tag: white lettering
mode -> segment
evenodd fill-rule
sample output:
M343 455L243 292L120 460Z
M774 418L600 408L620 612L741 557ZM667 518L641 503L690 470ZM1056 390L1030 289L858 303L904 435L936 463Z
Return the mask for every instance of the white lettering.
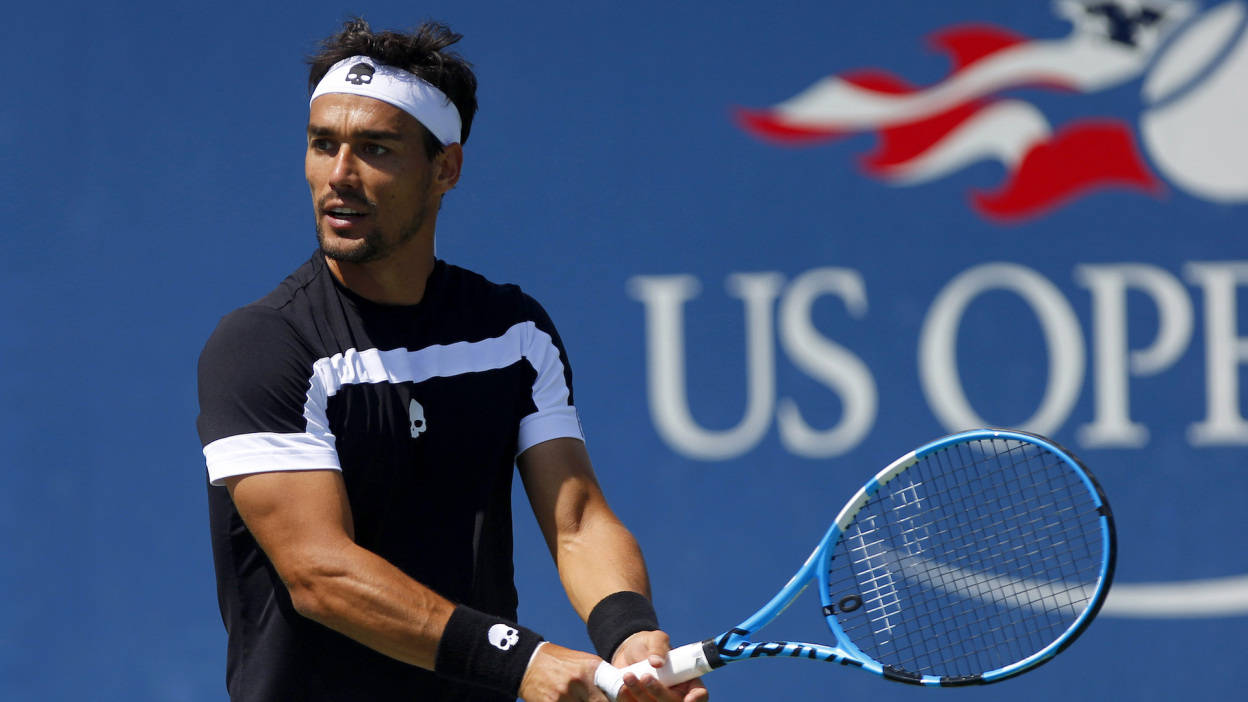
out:
M700 282L692 275L638 276L629 280L630 294L645 306L647 392L651 418L660 436L676 453L698 460L728 460L742 455L761 443L775 417L781 443L789 453L813 459L842 455L858 446L876 422L879 400L875 377L862 358L816 327L814 311L821 297L836 296L853 319L866 318L868 294L860 272L846 268L823 267L805 271L785 287L783 274L775 272L734 273L726 279L727 291L744 305L745 405L740 421L728 429L708 429L694 419L688 398L685 305L700 294ZM1073 279L1091 295L1091 316L1093 417L1077 429L1078 444L1090 448L1142 448L1149 443L1150 428L1131 417L1131 381L1175 368L1193 342L1195 313L1193 299L1176 275L1153 264L1122 262L1075 265ZM1018 427L1043 434L1056 434L1070 417L1084 385L1086 361L1084 331L1064 294L1041 274L1020 264L999 262L977 265L953 277L932 301L918 336L919 385L935 418L949 431L990 425L969 402L959 370L957 342L967 309L983 295L997 290L1014 294L1032 310L1044 338L1039 349L1018 348L1018 356L1047 364L1047 380L1037 407ZM1188 263L1183 269L1186 280L1204 292L1205 417L1188 427L1188 440L1193 446L1248 445L1248 422L1243 413L1241 366L1248 364L1248 336L1240 327L1239 296L1248 285L1248 261ZM784 352L797 369L831 391L840 401L840 416L819 426L817 406L800 407L794 397L777 398L775 329ZM1150 343L1131 349L1129 305L1133 293L1142 294L1157 310L1157 330ZM983 328L963 337L974 341L1001 331ZM692 357L697 364L724 352L712 348Z
M683 312L684 304L698 294L700 285L691 275L637 276L629 280L630 294L646 306L647 388L652 420L661 438L680 454L702 460L726 460L743 454L758 443L769 427L775 404L773 314L775 300L783 283L783 276L776 272L730 274L726 284L730 294L743 300L745 308L746 334L747 402L743 418L734 428L720 431L706 429L698 424L690 411L687 393Z
M1079 427L1080 444L1090 447L1141 447L1147 444L1149 435L1147 427L1130 419L1128 373L1138 376L1153 375L1173 365L1187 348L1192 334L1193 316L1189 297L1179 281L1171 274L1153 265L1124 263L1100 265L1078 265L1075 270L1075 280L1091 291L1093 304L1092 332L1093 336L1095 411L1093 422ZM1147 348L1128 352L1127 317L1127 292L1129 288L1143 292L1151 297L1158 311L1158 330L1154 342Z
M1184 268L1185 278L1202 287L1205 300L1204 318L1206 363L1206 419L1189 426L1189 441L1196 446L1219 444L1248 445L1248 424L1242 415L1239 396L1239 366L1248 361L1248 338L1238 336L1237 288L1248 282L1248 262L1188 263Z
M1040 323L1048 351L1048 382L1039 407L1021 428L1043 434L1053 434L1066 419L1078 398L1084 375L1085 358L1083 336L1076 316L1061 292L1049 280L1027 267L1010 263L986 263L974 267L956 276L938 295L931 305L920 334L919 349L920 378L923 391L938 420L951 432L988 425L973 409L964 393L957 365L957 334L964 311L975 298L987 291L999 289L1016 293L1031 307Z
M803 371L837 393L842 401L843 410L841 420L831 429L820 431L810 428L793 399L783 397L776 411L782 444L794 454L810 458L820 458L844 454L856 446L869 431L876 416L877 396L876 385L868 367L855 355L820 334L812 322L812 309L816 299L825 293L834 293L842 299L851 315L859 319L866 314L867 300L865 286L860 274L853 270L840 268L819 268L807 272L795 279L786 291L780 306L779 319L780 338L787 355Z

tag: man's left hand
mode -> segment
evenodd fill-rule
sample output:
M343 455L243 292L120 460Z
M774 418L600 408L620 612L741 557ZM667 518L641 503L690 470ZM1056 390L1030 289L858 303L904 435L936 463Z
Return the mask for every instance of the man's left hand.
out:
M624 684L619 693L618 702L706 702L709 698L709 693L699 678L667 688L653 676L644 676L641 680L630 673L624 676ZM661 667L670 648L670 640L667 634L661 631L646 631L633 634L618 647L611 662L618 669L646 659L656 668Z

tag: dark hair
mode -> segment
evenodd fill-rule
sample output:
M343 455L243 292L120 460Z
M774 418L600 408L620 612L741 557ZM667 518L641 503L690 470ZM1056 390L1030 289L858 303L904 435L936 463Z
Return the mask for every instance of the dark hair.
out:
M476 94L477 81L469 63L456 53L444 50L461 39L462 35L452 32L444 23L426 22L407 34L390 31L374 32L365 20L357 17L346 21L339 33L322 41L320 51L307 59L310 68L308 89L310 95L330 68L340 61L358 55L367 56L382 63L411 72L444 92L459 111L461 122L460 142L466 142L477 107ZM425 152L431 158L442 151L443 145L425 128Z

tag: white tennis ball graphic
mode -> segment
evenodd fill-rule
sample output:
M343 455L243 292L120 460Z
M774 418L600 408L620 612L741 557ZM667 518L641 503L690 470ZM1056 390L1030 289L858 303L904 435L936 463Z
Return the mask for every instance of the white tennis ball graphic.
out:
M1163 50L1143 84L1143 96L1148 106L1141 117L1141 132L1152 161L1171 183L1195 196L1216 202L1233 203L1248 201L1248 31L1248 13L1242 0L1233 0L1209 10L1192 22Z

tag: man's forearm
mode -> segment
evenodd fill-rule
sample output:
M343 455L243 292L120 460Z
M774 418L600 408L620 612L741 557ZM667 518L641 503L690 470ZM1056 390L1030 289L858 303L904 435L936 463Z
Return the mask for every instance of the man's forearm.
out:
M627 590L649 595L649 582L642 554L636 540L609 507L596 480L584 442L565 438L548 441L532 447L519 457L518 464L529 500L558 569L562 583L575 610L584 620L598 602L611 593Z
M294 606L299 613L395 659L430 670L434 669L439 642L454 605L377 555L353 544L341 546L335 553L302 564L287 582Z
M448 601L375 554L353 545L321 560L319 566L287 582L298 612L392 658L439 673L443 676L467 684L485 687L510 695L518 695L532 656L542 640L540 636L510 621Z
M620 591L634 591L650 597L649 579L641 551L634 537L612 514L583 518L581 529L571 533L561 534L553 551L562 583L574 608L582 619L587 619L594 606L607 596Z
M230 478L227 482L230 495L245 523L285 583L297 612L389 656L426 669L433 669L442 631L454 608L452 604L381 557L355 544L352 517L341 474L330 471L285 472L279 471Z

